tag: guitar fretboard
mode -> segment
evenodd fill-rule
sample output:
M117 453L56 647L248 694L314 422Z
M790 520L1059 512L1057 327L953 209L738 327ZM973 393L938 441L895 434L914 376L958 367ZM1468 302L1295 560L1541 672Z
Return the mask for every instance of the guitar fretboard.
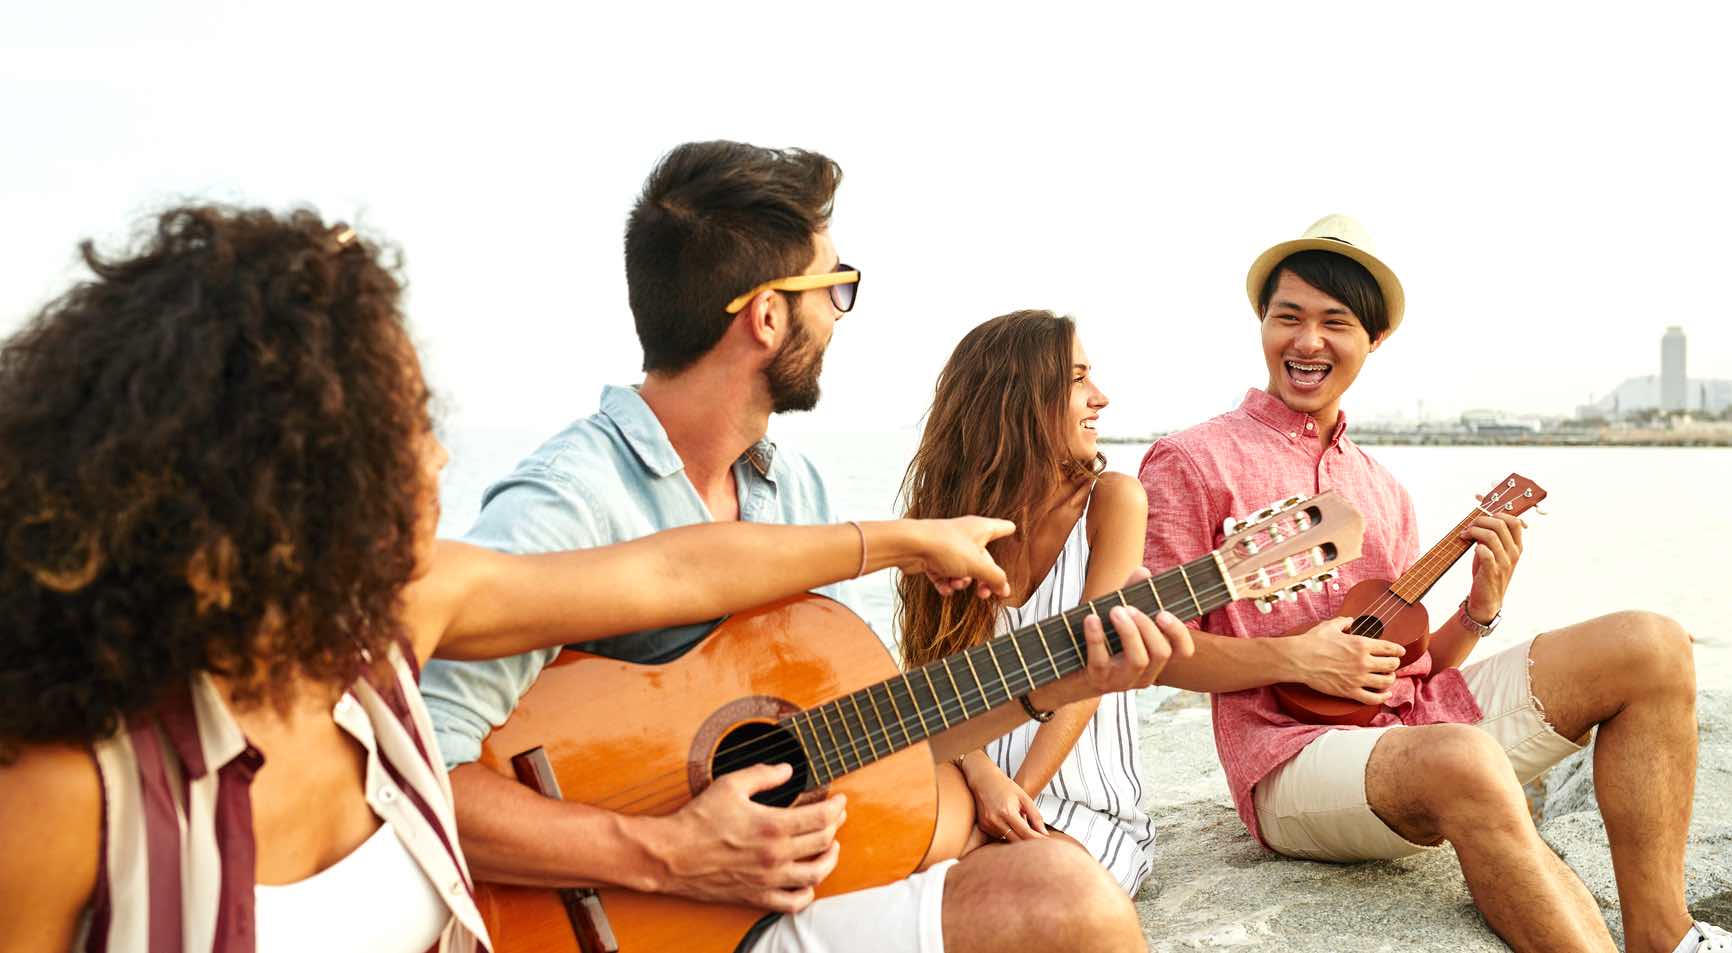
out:
M977 646L783 719L782 724L796 735L809 761L807 788L818 787L1084 668L1087 654L1082 625L1090 614L1104 617L1115 606L1124 605L1150 613L1165 610L1184 620L1197 618L1232 601L1228 586L1212 553L1191 562ZM1110 623L1105 624L1106 646L1115 655L1122 646Z

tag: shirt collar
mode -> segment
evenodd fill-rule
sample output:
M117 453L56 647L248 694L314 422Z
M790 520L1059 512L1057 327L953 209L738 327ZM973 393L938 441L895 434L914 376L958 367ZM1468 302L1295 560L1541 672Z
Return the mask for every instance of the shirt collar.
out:
M1292 409L1262 389L1250 388L1247 392L1240 406L1241 411L1293 442L1310 438L1314 432L1306 426L1315 427L1315 418ZM1330 442L1331 447L1337 445L1345 438L1347 430L1347 414L1342 410L1338 415L1337 425Z
M619 430L642 464L658 477L664 478L683 470L684 464L672 446L663 426L635 388L610 385L603 388L599 409ZM776 447L766 436L749 447L742 456L762 478L775 482L770 474Z

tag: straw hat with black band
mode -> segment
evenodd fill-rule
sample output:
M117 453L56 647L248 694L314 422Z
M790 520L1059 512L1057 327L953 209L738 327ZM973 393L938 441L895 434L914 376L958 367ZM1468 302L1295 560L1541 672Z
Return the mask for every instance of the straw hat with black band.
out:
M1320 250L1336 253L1359 263L1369 271L1382 292L1388 316L1388 333L1394 332L1401 322L1404 309L1404 293L1400 282L1392 270L1375 256L1369 234L1357 220L1342 214L1330 214L1311 225L1300 238L1276 244L1265 251L1254 261L1247 275L1246 288L1251 305L1259 320L1263 317L1259 304L1262 289L1270 273L1289 256L1306 250Z

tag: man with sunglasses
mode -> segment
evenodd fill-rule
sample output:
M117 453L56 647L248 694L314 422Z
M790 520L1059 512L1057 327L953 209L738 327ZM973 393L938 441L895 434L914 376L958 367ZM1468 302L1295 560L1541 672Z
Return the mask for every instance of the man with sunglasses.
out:
M1469 591L1432 634L1429 651L1402 668L1403 646L1346 631L1345 600L1357 581L1396 578L1422 558L1412 502L1405 488L1351 439L1341 403L1367 361L1399 329L1404 309L1403 288L1356 220L1335 214L1316 222L1302 237L1273 245L1255 260L1245 280L1268 373L1268 385L1248 392L1239 408L1155 442L1139 472L1149 498L1145 562L1162 566L1196 557L1220 542L1223 518L1295 492L1342 491L1365 517L1364 555L1324 588L1259 613L1242 602L1205 617L1193 657L1169 665L1161 681L1211 695L1216 746L1240 817L1259 842L1290 857L1339 862L1398 858L1450 841L1479 909L1493 929L1516 950L1613 950L1599 907L1576 874L1539 838L1520 786L1577 750L1596 729L1595 786L1613 856L1628 951L1732 952L1732 935L1693 920L1685 904L1683 863L1696 767L1695 683L1690 638L1675 621L1649 612L1621 612L1530 637L1464 667L1468 655L1496 625L1523 542L1523 521L1492 504L1459 530L1461 540L1475 549ZM1364 727L1300 723L1281 710L1271 684L1296 681L1373 707Z
M839 261L827 229L840 169L815 153L710 141L683 145L666 155L649 178L629 220L625 244L629 301L644 356L642 386L604 388L599 413L568 427L488 490L469 542L518 553L609 544L712 518L809 524L835 521L824 484L812 464L765 439L770 414L815 407L822 361L838 320L854 306L861 273ZM890 885L813 902L813 887L835 867L844 805L839 797L787 810L757 805L749 796L782 783L787 769L762 765L727 775L668 817L626 817L593 807L551 800L474 763L487 732L505 721L556 650L492 662L432 662L421 683L451 778L463 847L479 879L563 887L609 885L759 906L770 912L749 945L755 951L1145 949L1135 910L1089 855L1052 841L997 846ZM670 657L702 635L677 630L635 633L577 647L637 662ZM1089 691L1120 690L1153 681L1159 664L1132 664L1122 654L1087 677ZM1165 638L1138 612L1113 622L1126 644ZM978 730L1001 734L1023 717L1016 705L979 719ZM951 738L958 752L987 738Z

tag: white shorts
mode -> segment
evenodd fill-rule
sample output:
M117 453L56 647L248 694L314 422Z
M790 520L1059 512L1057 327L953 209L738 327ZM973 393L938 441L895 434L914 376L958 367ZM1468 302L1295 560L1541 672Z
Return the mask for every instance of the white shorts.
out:
M944 947L942 929L942 904L946 873L956 863L952 859L892 884L818 900L799 913L778 918L751 948L752 953L942 953Z
M1334 729L1317 737L1297 755L1256 784L1253 802L1265 843L1287 856L1339 862L1403 857L1429 848L1410 842L1389 828L1370 808L1365 790L1365 773L1371 752L1384 732L1405 727ZM1461 672L1483 716L1477 725L1500 743L1520 783L1526 784L1583 746L1554 732L1531 691L1529 651L1532 639L1464 668Z

